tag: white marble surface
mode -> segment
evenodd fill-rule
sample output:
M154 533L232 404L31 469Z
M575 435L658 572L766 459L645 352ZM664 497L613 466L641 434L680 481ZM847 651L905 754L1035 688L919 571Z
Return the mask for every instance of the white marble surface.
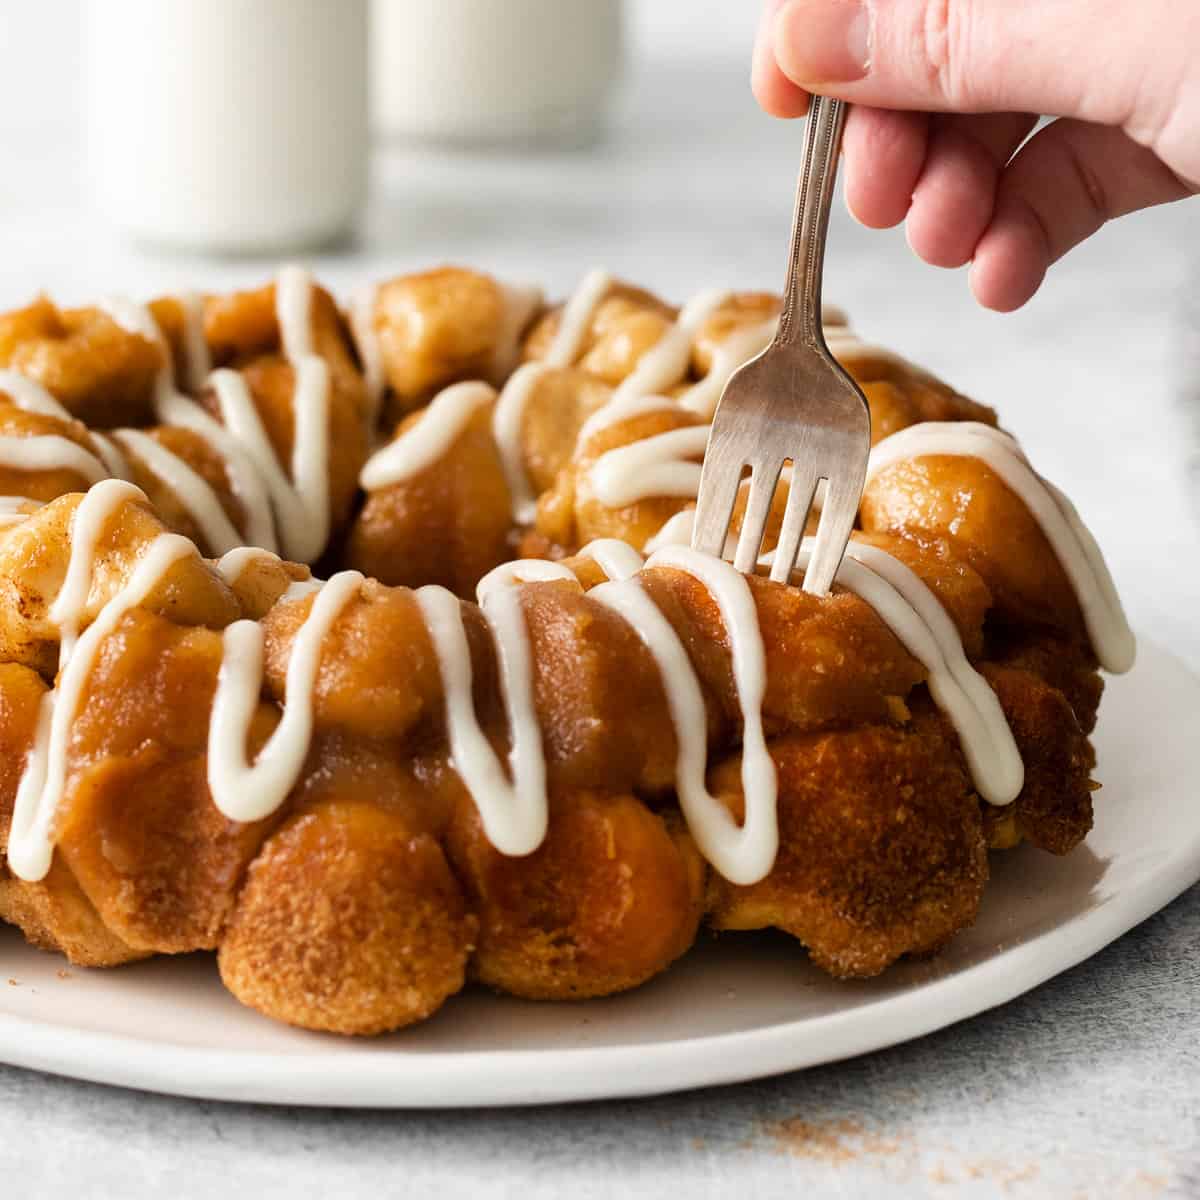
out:
M1200 1194L1200 894L1195 890L1098 957L1014 1004L907 1047L780 1080L656 1101L512 1113L386 1114L258 1110L142 1096L0 1068L0 1179L21 1181L13 1195L68 1195L84 1178L95 1196L219 1196L235 1180L260 1196L406 1194L561 1196L761 1195L918 1196L1188 1196ZM999 318L971 307L962 277L918 266L898 234L870 234L839 214L832 235L827 290L871 337L890 343L1000 411L1041 470L1072 494L1105 548L1135 624L1200 668L1200 560L1184 465L1200 458L1200 204L1147 213L1110 228L1054 271L1040 297L1023 314ZM565 291L585 268L599 262L676 298L707 283L773 287L779 282L800 131L758 115L745 84L752 4L642 0L635 13L636 50L610 138L589 153L456 158L391 148L378 154L370 207L359 243L312 259L320 275L337 288L396 268L463 260ZM40 5L6 5L0 19L0 307L19 302L41 287L72 301L117 289L140 294L185 283L216 286L263 277L267 263L184 260L118 246L88 216L75 129L77 57L73 0L44 0Z

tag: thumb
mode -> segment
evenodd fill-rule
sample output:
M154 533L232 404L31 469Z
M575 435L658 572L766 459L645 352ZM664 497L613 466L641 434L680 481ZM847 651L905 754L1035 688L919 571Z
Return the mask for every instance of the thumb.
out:
M773 46L778 68L796 85L873 107L962 112L1036 112L1125 127L1139 141L1149 142L1165 126L1200 39L1200 5L1165 0L1068 0L789 0L774 19Z

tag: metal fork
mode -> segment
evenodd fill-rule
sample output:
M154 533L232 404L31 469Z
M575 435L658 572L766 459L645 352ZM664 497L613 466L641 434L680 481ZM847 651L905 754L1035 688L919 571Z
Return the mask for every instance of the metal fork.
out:
M787 583L794 567L818 483L824 478L826 487L815 547L802 584L806 592L827 594L846 549L862 494L870 445L870 417L864 394L828 351L821 322L821 287L826 239L845 109L843 103L814 95L808 115L803 166L798 186L785 294L776 334L769 347L730 376L715 413L701 473L692 547L717 556L724 555L732 513L746 468L750 471L749 493L733 562L743 573L753 573L782 469L788 459L793 463L789 494L770 578Z

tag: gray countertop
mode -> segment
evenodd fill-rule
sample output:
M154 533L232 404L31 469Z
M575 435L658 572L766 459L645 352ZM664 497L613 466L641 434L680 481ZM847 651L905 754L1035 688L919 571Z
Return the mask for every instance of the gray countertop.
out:
M1093 959L1009 1005L904 1047L769 1081L654 1100L504 1112L390 1113L271 1109L171 1100L0 1068L0 1178L13 1195L57 1195L214 1196L236 1189L261 1197L442 1194L480 1197L725 1195L938 1196L1200 1196L1200 891L1194 890ZM1200 333L1187 334L1187 311L1200 322L1200 208L1193 204L1144 214L1111 227L1056 269L1030 309L1005 319L972 308L961 276L918 266L898 234L870 234L840 215L833 228L827 292L868 336L891 344L999 410L1039 468L1072 495L1104 546L1135 625L1200 668L1200 560L1185 465L1200 449ZM648 38L634 61L611 138L588 153L471 158L381 151L365 231L357 246L313 260L319 274L336 287L391 270L455 259L541 282L560 294L596 262L678 299L703 285L778 286L800 131L759 116L745 89L745 27L710 3L689 8L730 33L677 42ZM183 261L118 247L92 225L81 206L69 90L45 104L35 66L18 62L0 85L0 146L23 167L0 182L0 308L45 287L65 299L262 278L266 264ZM55 0L26 34L41 46L62 36L62 80L72 78L71 3ZM38 98L32 123L12 107L26 93Z

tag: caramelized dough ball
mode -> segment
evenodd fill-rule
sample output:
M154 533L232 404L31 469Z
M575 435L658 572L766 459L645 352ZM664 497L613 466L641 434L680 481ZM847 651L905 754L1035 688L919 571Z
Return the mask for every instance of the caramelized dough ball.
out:
M913 369L910 374L897 373L889 379L858 379L860 365L855 358L848 358L845 365L849 373L857 379L868 402L871 418L872 445L903 428L925 421L947 422L960 421L980 422L994 427L997 423L995 411L964 397L938 381Z
M1089 644L1055 637L1042 631L1003 630L993 626L987 658L998 666L1010 667L1031 673L1063 693L1071 707L1083 733L1090 736L1095 727L1100 699L1104 689L1104 681L1098 670L1094 653Z
M332 384L328 412L328 453L327 466L332 531L336 532L348 520L358 489L358 476L367 457L361 388L358 382L348 392L339 382L337 374L331 373ZM296 425L294 403L296 372L284 358L275 354L264 354L242 365L240 370L269 441L286 474L290 475ZM220 417L219 405L213 392L207 390L199 399L214 417Z
M145 423L150 419L154 384L163 357L159 347L118 325L110 316L98 308L60 309L43 296L26 307L0 315L0 366L16 369L42 384L79 420L96 430Z
M532 387L524 410L521 427L521 441L523 465L535 496L551 487L562 469L569 463L574 453L580 430L587 419L611 399L612 389L580 368L548 368Z
M860 511L862 525L867 531L888 533L919 543L944 542L954 556L966 562L982 577L991 592L999 615L1015 623L1045 625L1083 640L1085 636L1082 615L1072 587L1058 559L1028 507L982 462L974 458L931 455L898 462L879 472L866 486Z
M48 875L41 881L27 882L9 873L6 857L16 792L34 738L41 702L48 688L35 672L14 664L0 664L0 919L18 926L28 941L40 948L64 953L72 963L84 966L109 966L131 961L142 956L105 928L95 910L60 859L53 860Z
M314 721L320 729L338 728L367 738L399 741L440 728L443 691L439 668L425 622L411 591L367 580L322 640L322 650L314 693ZM278 603L264 618L266 690L280 702L286 694L286 673L295 636L312 608L313 596ZM478 608L464 603L462 612L472 663L477 711L485 722L499 712L493 643Z
M273 283L255 290L211 297L205 300L205 334L215 366L231 366L241 371L268 438L286 474L290 472L295 430L294 395L297 375L283 354L276 312L276 289ZM328 429L329 447L328 475L333 532L345 525L356 497L358 475L366 459L366 392L342 318L331 295L320 286L313 286L310 328L313 352L325 360L330 380ZM221 416L214 394L207 389L199 398L214 417Z
M307 566L282 560L271 554L265 553L249 557L238 576L229 584L244 617L260 622L292 584L311 580L311 572Z
M780 308L779 298L772 294L760 292L742 292L734 294L721 304L700 324L693 341L691 357L691 373L697 378L702 378L711 370L716 350L731 336L760 325L777 316Z
M246 533L246 513L236 494L225 460L203 436L180 426L158 426L146 431L148 436L165 449L178 456L212 488L224 512L236 529ZM135 446L122 440L121 449L130 467L132 481L145 492L151 504L166 526L194 541L204 553L215 554L218 548L208 544L199 526L172 486L155 474L143 460Z
M844 592L823 600L793 588L784 588L763 577L750 577L749 582L757 609L767 660L767 686L762 711L769 727L811 729L834 722L856 722L887 719L903 709L903 698L926 676L923 666L911 657L874 611L857 597ZM642 585L679 634L701 679L714 696L727 723L740 724L741 712L733 677L729 633L714 597L702 583L687 573L656 566L642 573Z
M21 496L47 503L71 491L84 491L96 480L72 468L38 468L0 463L0 496ZM0 438L33 438L51 436L65 439L97 458L95 448L85 426L76 421L24 410L6 400L4 391L0 390Z
M963 561L952 554L946 542L942 541L918 544L894 535L858 532L852 535L853 541L877 547L907 566L932 592L957 629L968 658L979 658L984 652L983 628L985 619L992 606L992 596L981 576Z
M219 956L222 980L239 1001L273 1018L315 1030L362 1035L382 1033L422 1020L462 987L477 926L429 824L420 788L393 764L364 746L350 750L319 747L301 790L298 808L269 839L249 870Z
M0 659L32 666L48 679L56 674L61 630L47 616L65 578L71 551L71 518L83 498L73 493L50 503L19 524L0 531ZM240 615L236 601L222 578L198 556L187 556L173 563L146 599L147 608L168 615L179 624L222 628ZM118 506L98 542L92 585L80 628L84 628L127 581L146 545L165 530L162 524L143 501L129 501Z
M510 557L511 500L499 453L491 433L491 404L480 407L471 417L448 454L418 474L370 493L351 529L345 552L346 564L390 585L440 584L462 596L471 596L481 576ZM400 425L399 436L421 417L416 413Z
M281 338L276 309L276 286L273 282L256 289L206 297L204 303L204 335L215 365L239 367L256 358L281 353ZM313 351L328 362L337 387L348 393L358 392L357 401L361 410L365 405L365 394L344 322L333 298L324 287L314 284L311 294L310 330ZM168 302L156 302L151 306L156 315L165 316L165 333L177 327L181 336L182 322L172 323Z
M643 354L658 343L676 319L677 311L650 293L623 283L617 283L597 306L581 344L577 365L607 383L616 385L632 371ZM561 322L562 305L545 315L532 329L525 345L525 358L541 360L550 349Z
M610 508L597 497L591 478L591 472L596 463L606 452L674 430L704 425L700 418L682 410L665 409L641 414L617 421L596 431L557 476L553 489L543 494L539 501L536 525L537 532L554 544L573 550L597 538L616 537L639 549L673 516L691 503L687 498L652 496L618 508Z
M501 374L511 367L513 332L510 328L509 299L503 286L491 276L458 267L446 267L390 279L378 287L372 321L379 343L385 376L393 393L396 415L411 410L436 391L455 381L480 377L499 384Z
M1023 839L1040 848L1061 856L1080 843L1092 827L1091 770L1095 762L1094 752L1063 693L1030 671L984 663L979 669L997 693L1025 766L1025 787L1012 805L1000 809L985 806L984 819L987 832L1010 821L1013 838L997 840L1002 847Z
M771 750L778 769L780 850L772 872L756 885L737 886L712 873L708 893L709 923L721 930L777 927L806 944L816 965L837 977L876 976L903 954L930 954L973 920L989 873L978 804L955 747L935 715L921 713L907 729L871 725L817 734L791 734L772 743ZM744 814L739 759L733 757L712 770L712 787L737 818Z
M663 791L673 784L677 751L675 734L658 669L645 645L622 618L566 581L528 585L522 589L522 602L530 638L535 703L551 785L561 789L597 788L614 791ZM714 736L717 728L714 711L709 732Z
M222 656L222 637L211 630L182 628L143 610L132 610L102 644L73 723L67 787L58 812L57 851L109 929L136 949L170 953L213 948L218 944L246 866L270 828L272 820L243 825L224 816L213 803L206 777L207 722ZM260 704L244 751L252 760L279 720L275 706Z
M676 819L657 816L633 796L583 791L554 795L546 840L526 858L509 858L496 851L484 835L475 805L466 796L456 809L447 844L451 860L481 924L471 974L484 983L511 994L534 999L566 999L605 995L634 987L663 970L693 944L701 914L705 868L693 843Z

